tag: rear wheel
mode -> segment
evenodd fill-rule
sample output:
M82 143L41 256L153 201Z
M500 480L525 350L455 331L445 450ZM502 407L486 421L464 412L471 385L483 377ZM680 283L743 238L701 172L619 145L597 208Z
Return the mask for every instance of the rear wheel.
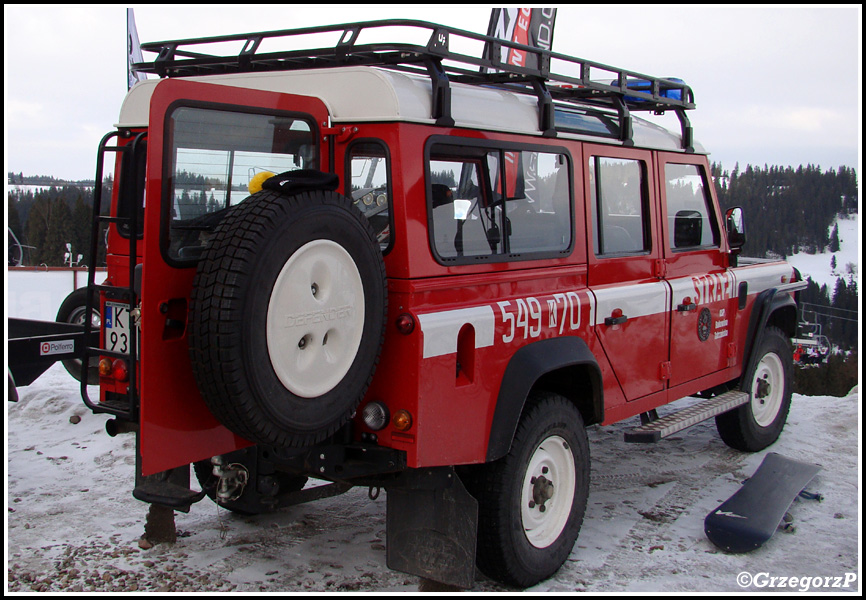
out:
M205 402L221 423L245 438L263 445L304 447L326 440L348 421L361 400L372 377L383 341L386 305L385 274L381 252L368 222L350 200L332 192L314 191L287 196L263 190L232 209L220 225L197 270L190 309L190 354L196 379Z
M501 459L483 466L472 480L473 492L479 501L479 522L477 560L479 569L492 578L507 584L528 587L553 575L567 559L578 536L586 508L589 485L589 453L587 437L580 413L566 398L552 393L533 393L527 402L527 408L519 424L509 453Z
M759 359L753 374L743 389L751 394L751 401L729 412L716 417L717 428L721 437L726 444L736 449L753 452L766 448L777 440L785 424L790 407L792 391L792 352L786 335L776 327L769 327L764 333L758 352Z

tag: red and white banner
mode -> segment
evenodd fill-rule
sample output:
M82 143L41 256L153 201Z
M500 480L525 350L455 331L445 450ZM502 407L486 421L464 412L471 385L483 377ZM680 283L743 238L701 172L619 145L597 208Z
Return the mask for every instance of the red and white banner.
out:
M552 49L554 23L556 14L556 8L493 8L489 25L487 35L528 46L548 50ZM521 165L522 157L518 152L505 152L506 187L505 196L511 198L525 195L530 201L534 201L525 184L525 178L535 179L535 165ZM519 49L500 46L500 56L493 56L491 47L487 46L483 54L494 62L535 69L539 67L536 55Z
M493 37L548 50L552 49L554 23L557 9L553 8L493 8L487 34ZM517 66L533 68L538 67L534 56L518 49L502 47L500 56L496 58L501 62Z

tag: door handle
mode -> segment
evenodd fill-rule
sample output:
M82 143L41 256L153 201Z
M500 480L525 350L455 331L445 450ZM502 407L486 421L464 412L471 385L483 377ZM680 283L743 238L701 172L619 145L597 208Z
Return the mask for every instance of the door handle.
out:
M695 303L687 301L677 306L677 311L682 312L688 312L693 311L697 309L697 305Z
M618 325L624 323L629 319L626 315L621 315L619 316L612 316L605 318L604 323L607 327L608 326Z

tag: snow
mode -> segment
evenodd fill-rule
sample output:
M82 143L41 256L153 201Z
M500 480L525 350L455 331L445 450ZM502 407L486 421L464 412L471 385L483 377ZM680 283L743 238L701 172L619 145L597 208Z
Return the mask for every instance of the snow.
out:
M856 214L848 218L837 218L837 223L840 242L840 250L836 253L825 252L818 254L809 254L801 252L787 258L786 260L800 271L803 278L809 277L820 286L826 284L831 296L835 287L837 277L843 277L847 279L848 275L846 268L849 263L854 265L855 269L859 269L860 256L859 231L859 218ZM831 258L835 253L836 259L836 266L835 271L831 271ZM832 224L827 233L833 230Z
M786 427L779 441L765 451L747 455L723 445L710 420L654 445L624 444L623 433L634 421L589 430L593 469L588 509L580 537L569 559L556 575L527 592L801 592L802 579L793 587L770 586L770 577L823 578L806 582L807 591L860 591L859 482L859 399L856 387L846 398L795 396ZM238 517L206 499L175 517L180 536L176 544L139 549L147 506L133 498L134 438L130 433L111 438L103 430L108 416L92 414L80 401L78 385L58 363L32 385L19 389L20 402L7 404L7 591L56 591L417 592L427 584L416 577L387 569L385 555L385 494L371 501L365 488L354 488L343 495L255 517ZM724 555L703 534L703 517L734 493L769 451L824 467L809 487L825 496L822 502L799 500L791 507L795 533L778 532L764 547L746 555ZM514 592L478 574L473 592ZM742 588L737 582L744 577L753 583Z

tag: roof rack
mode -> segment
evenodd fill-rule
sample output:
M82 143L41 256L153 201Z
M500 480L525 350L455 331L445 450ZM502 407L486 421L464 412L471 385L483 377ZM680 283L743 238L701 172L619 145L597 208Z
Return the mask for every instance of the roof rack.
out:
M132 70L167 77L196 76L215 74L297 70L346 66L373 66L429 76L433 87L432 117L439 125L448 126L455 124L451 114L450 82L491 87L534 96L539 106L539 128L544 136L556 136L554 102L597 106L613 109L618 116L621 142L632 146L631 111L651 111L658 114L668 110L674 110L681 124L683 149L693 151L692 129L685 111L695 108L692 89L680 80L656 77L464 30L417 20L394 19L233 35L146 43L141 46L143 51L158 54L152 62L134 63ZM419 29L429 32L426 45L381 42L358 44L362 32L394 27ZM284 41L311 34L339 34L337 45L297 50L259 51L263 42L273 40ZM206 53L198 50L205 46L241 42L241 50L235 54ZM484 50L473 55L451 51L452 40L468 46L483 41ZM502 62L502 49L517 51L525 58L523 66Z

